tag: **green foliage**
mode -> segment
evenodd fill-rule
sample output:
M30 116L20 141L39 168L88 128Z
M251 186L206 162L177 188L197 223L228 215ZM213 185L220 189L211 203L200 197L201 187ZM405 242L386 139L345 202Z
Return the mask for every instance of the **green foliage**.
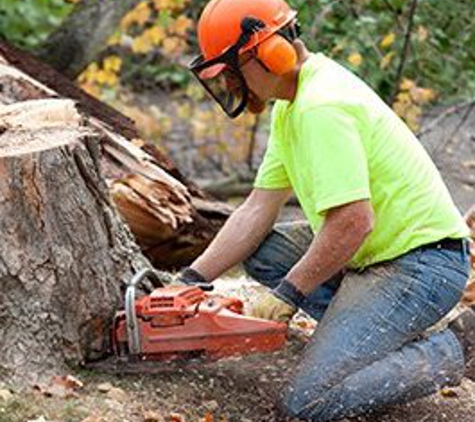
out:
M41 44L52 30L59 26L64 18L71 10L73 5L63 0L4 0L0 2L0 36L21 47L34 48Z
M304 40L313 51L322 51L343 64L348 65L376 89L384 98L389 99L394 94L407 30L410 18L410 0L321 0L314 2L303 0L290 0L291 4L299 10L299 15L304 31ZM472 0L419 0L414 18L410 40L410 45L403 69L403 76L415 81L420 86L429 87L438 93L441 98L474 96L475 90L475 11ZM362 59L360 65L352 65L349 59L354 52L360 54ZM389 34L394 34L394 42L387 46L382 45L382 40Z

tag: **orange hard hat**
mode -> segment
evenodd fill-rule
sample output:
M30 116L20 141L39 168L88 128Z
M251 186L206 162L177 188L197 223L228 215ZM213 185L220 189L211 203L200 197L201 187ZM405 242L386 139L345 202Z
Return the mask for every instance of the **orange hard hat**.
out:
M250 50L271 36L292 21L298 13L291 9L287 3L282 0L211 0L206 6L201 15L198 25L198 41L204 60L210 60L219 56L236 43L242 33L241 22L247 17L257 18L265 24L265 30L257 32L242 49L240 53Z

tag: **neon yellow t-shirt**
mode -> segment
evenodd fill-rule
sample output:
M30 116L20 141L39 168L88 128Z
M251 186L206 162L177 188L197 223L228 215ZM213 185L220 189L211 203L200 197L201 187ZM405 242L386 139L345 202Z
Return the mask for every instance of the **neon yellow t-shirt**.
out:
M448 237L459 238L469 236L468 228L456 207L436 167L415 136L390 108L358 77L322 54L312 55L303 65L299 77L297 93L293 102L277 101L273 110L271 130L268 147L254 184L256 188L269 189L292 188L314 232L318 232L328 209L359 200L370 199L374 212L374 229L349 263L350 267L359 268L394 258L416 247Z

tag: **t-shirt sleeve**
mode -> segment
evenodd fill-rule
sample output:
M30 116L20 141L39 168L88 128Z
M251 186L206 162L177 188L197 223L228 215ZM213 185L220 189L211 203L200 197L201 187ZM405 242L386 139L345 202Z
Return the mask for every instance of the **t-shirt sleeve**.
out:
M355 119L348 113L336 107L322 107L311 108L302 112L299 121L301 135L298 142L302 143L298 149L299 153L299 166L311 187L309 191L313 193L315 212L322 213L329 209L352 202L371 198L367 158L366 152Z
M290 187L290 182L279 152L279 148L277 142L277 140L274 135L274 130L271 130L271 133L269 137L268 145L254 182L254 187L256 188L273 190L278 189L284 189Z

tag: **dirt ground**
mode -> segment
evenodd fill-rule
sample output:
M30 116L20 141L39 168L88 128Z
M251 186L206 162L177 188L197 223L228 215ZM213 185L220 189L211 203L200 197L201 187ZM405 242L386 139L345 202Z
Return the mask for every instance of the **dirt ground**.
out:
M229 360L206 365L169 366L150 375L111 375L83 371L76 374L86 385L72 398L46 397L38 393L14 394L12 400L0 403L0 422L46 421L71 422L81 421L88 422L180 422L184 421L221 422L274 422L272 407L286 372L282 367L295 360L300 351L300 345L292 344L286 350L264 357L254 356L239 360ZM351 419L355 422L446 422L450 421L470 422L474 420L475 408L475 384L466 381L460 388L406 405L393 407L384 414ZM103 384L110 383L112 387Z

